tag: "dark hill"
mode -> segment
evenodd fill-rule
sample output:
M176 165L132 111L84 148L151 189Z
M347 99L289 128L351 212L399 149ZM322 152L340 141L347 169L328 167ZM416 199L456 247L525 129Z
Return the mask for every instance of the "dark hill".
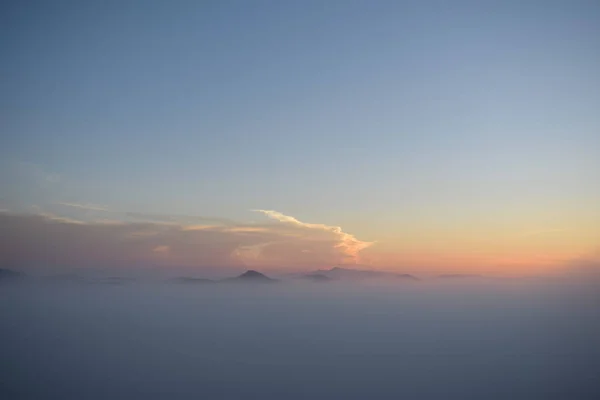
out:
M249 270L238 276L233 278L229 278L224 280L226 282L232 282L253 283L269 283L276 282L276 280L268 277L260 272L253 270Z
M10 281L21 280L26 278L26 275L20 272L15 271L7 269L0 269L0 281Z

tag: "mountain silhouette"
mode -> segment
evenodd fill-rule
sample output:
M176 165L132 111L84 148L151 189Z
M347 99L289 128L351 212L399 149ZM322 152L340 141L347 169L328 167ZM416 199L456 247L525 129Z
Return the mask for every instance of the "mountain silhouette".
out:
M99 278L92 280L90 280L89 283L96 284L119 285L121 285L131 283L135 281L135 279L127 277L112 276L110 277L103 278Z
M301 276L301 278L314 282L328 282L333 280L332 278L326 275L318 273L312 273L305 275Z
M410 281L417 281L419 279L409 274L399 274L391 272L379 271L375 270L343 268L344 267L334 267L328 270L317 270L310 274L324 275L329 278L344 280L356 280L379 279L394 280L398 279Z
M249 270L238 276L233 278L229 278L224 280L226 282L232 282L253 283L268 283L277 282L277 280L270 278L263 274L257 271L253 270Z
M26 275L23 273L15 271L8 269L0 269L0 281L8 281L21 280L26 278Z
M55 274L43 277L46 282L58 283L81 284L86 284L90 282L80 275L69 273L61 273L59 274Z
M412 275L408 274L395 274L394 277L396 278L409 280L418 281L419 279Z

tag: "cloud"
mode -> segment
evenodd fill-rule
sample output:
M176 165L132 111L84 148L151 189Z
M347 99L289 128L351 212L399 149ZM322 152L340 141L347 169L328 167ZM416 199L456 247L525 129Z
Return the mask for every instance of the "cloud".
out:
M204 225L202 224L230 225L235 224L235 222L231 220L223 218L219 218L199 216L182 215L172 214L149 213L137 212L122 212L123 215L137 220L161 222L176 223L188 225L189 224L197 224Z
M31 178L38 184L42 186L54 185L62 182L62 177L58 174L48 170L44 167L40 165L35 163L19 161L15 165L17 173L23 174L27 177Z
M60 216L43 210L38 205L32 205L31 208L35 211L35 215L46 218L48 221L61 222L75 224L79 224L83 223L82 221L72 218Z
M83 204L75 203L59 202L56 204L60 205L75 208L86 210L97 211L107 211L109 210L105 207L93 204Z
M217 225L192 225L188 226L184 226L182 229L187 231L202 230L214 229L220 227Z
M241 226L239 227L235 227L229 228L226 230L230 232L241 233L249 233L264 232L268 231L268 228L263 227L251 226Z
M367 242L356 239L353 235L343 232L341 227L331 226L320 224L302 222L291 216L288 216L273 210L260 210L253 210L262 213L273 219L292 226L312 231L321 231L329 233L337 242L335 248L341 249L347 257L346 261L359 262L359 252L373 244L373 242ZM302 251L303 253L307 253L307 251Z
M163 245L159 245L154 248L151 250L155 253L164 254L168 254L170 251L170 246Z
M208 267L242 266L241 261L230 256L240 243L216 231L185 231L181 226L160 224L149 222L111 224L92 222L84 222L62 219L52 215L24 215L0 214L0 265L9 268L27 267L36 265L81 267L90 266L170 265ZM161 256L168 252L169 256L168 260Z
M291 268L317 268L358 261L358 252L371 244L359 240L339 228L325 225L304 223L275 211L260 211L277 221L260 224L236 223L229 220L199 217L195 221L212 221L208 224L151 221L79 221L44 212L38 209L36 214L22 214L0 213L0 267L16 268L20 266L42 265L87 266L123 266L140 265L185 266L201 268L254 267L269 270Z

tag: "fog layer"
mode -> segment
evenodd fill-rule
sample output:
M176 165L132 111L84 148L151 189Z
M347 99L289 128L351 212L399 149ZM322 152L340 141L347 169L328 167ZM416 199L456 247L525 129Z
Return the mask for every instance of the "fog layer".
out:
M319 283L259 285L214 285L150 284L98 285L56 284L7 284L0 286L0 316L2 337L0 341L0 397L38 399L369 399L560 399L571 400L599 398L600 354L600 330L597 287L546 283L477 283L459 284L352 285L343 283Z

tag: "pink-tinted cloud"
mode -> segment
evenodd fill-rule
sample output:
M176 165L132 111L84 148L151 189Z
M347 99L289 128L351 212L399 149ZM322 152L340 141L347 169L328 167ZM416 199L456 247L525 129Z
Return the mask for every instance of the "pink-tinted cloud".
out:
M0 212L0 266L10 268L28 267L79 266L121 266L140 265L187 266L200 268L253 267L269 269L308 268L355 262L361 249L371 244L359 240L339 228L318 224L307 224L274 211L264 213L278 222L259 224L242 224L224 220L210 219L211 223L198 225L199 219L190 218L193 223L166 222L82 221L64 218L53 214L19 215Z
M366 242L358 240L352 235L342 231L341 227L331 226L320 224L302 222L293 217L285 215L279 212L271 210L254 210L264 214L271 218L293 227L307 231L311 233L322 232L326 234L330 239L334 241L333 248L338 249L346 256L344 262L359 262L359 252L373 244L372 242ZM307 253L305 250L301 252Z

